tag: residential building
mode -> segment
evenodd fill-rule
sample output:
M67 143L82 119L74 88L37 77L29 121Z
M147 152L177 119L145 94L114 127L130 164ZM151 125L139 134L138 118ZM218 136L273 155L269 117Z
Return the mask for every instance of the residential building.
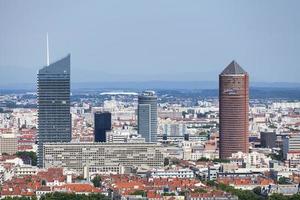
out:
M185 168L183 169L168 169L170 170L157 169L150 172L150 177L153 178L194 178L194 173L191 169Z
M18 140L15 134L1 134L0 137L0 155L3 154L7 154L12 155L16 153L18 149L17 147L18 141Z

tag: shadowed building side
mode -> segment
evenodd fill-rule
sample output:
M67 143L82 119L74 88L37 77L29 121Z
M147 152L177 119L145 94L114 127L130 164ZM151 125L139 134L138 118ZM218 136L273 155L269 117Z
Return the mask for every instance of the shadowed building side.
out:
M249 77L246 71L245 71L234 61L232 61L219 76L219 107L220 111L219 115L220 127L219 131L220 137L219 153L221 159L225 159L229 157L234 153L240 151L248 154L249 148L248 134L249 120L248 114L249 110Z

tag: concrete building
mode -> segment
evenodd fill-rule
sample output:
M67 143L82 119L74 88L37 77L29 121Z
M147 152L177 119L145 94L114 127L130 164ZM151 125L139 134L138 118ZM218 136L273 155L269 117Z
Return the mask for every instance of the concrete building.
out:
M128 134L122 134L121 132L111 131L107 131L106 134L106 142L111 143L122 143L126 142L127 138L129 137Z
M157 112L157 96L156 96L154 91L144 91L138 98L138 133L143 137L144 137L146 142L156 142L157 132L158 127L157 120L158 113Z
M45 168L54 167L64 167L70 170L75 170L80 173L83 172L84 166L104 166L121 165L125 167L131 167L154 168L162 167L164 163L164 156L161 152L161 146L157 144L153 143L49 143L44 145L44 163Z
M220 171L220 167L218 166L209 166L208 169L208 180L216 180L219 172Z
M44 143L55 142L71 142L71 125L70 102L70 55L69 55L39 70L37 77L38 77L38 96L37 100L38 106L38 166L43 167L43 161L42 152Z
M245 165L246 168L254 168L252 167L261 168L267 168L269 167L269 163L271 160L272 159L262 153L256 152L254 151L250 153L245 153L241 152L233 153L231 159L230 157L230 162L232 163L236 163L238 166Z
M175 122L173 123L165 123L161 125L162 133L162 135L169 136L184 136L186 134L187 130L187 129L186 125L182 123Z
M94 141L97 142L106 142L106 132L111 130L112 125L111 121L111 113L109 112L96 112L94 115Z
M300 162L300 134L294 134L296 135L285 136L283 139L283 149L282 147L283 153L283 158L287 160L299 160Z
M109 166L85 166L84 169L84 174L83 172L84 178L92 179L90 178L97 175L102 175L119 174L124 174L125 172L125 168L121 165L113 165Z
M16 165L15 171L15 175L18 176L25 176L36 175L38 171L38 167L29 165L18 165L17 167Z
M1 134L0 137L0 155L4 153L11 155L15 154L17 152L18 148L17 149L18 140L15 134Z
M150 173L150 177L153 178L194 178L194 172L190 169L186 168L184 169L174 169L166 170L160 169L151 171Z
M220 126L219 130L220 138L220 158L223 159L230 157L232 153L235 153L239 151L246 153L248 153L249 149L248 133L249 121L248 113L249 109L249 78L248 73L241 68L239 64L234 61L232 61L224 70L219 76L219 116Z

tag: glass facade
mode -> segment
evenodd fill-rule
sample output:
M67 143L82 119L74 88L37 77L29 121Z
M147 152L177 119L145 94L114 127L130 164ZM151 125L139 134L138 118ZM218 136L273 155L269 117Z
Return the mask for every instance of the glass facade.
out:
M38 75L38 86L37 90L38 94L38 166L43 167L43 158L42 147L44 143L49 142L71 142L71 125L70 102L70 54L60 60L45 67L39 70Z

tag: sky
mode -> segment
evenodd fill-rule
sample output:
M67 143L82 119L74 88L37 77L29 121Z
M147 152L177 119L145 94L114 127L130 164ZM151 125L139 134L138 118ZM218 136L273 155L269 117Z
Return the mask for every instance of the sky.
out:
M250 81L261 82L300 82L300 0L294 0L240 0L206 0L188 0L184 1L170 0L114 0L104 1L98 0L92 1L88 0L76 1L70 0L32 1L0 0L0 86L21 83L36 83L36 72L46 64L46 33L49 33L50 63L71 53L71 82L152 81L217 81L219 73L234 59L250 74Z

